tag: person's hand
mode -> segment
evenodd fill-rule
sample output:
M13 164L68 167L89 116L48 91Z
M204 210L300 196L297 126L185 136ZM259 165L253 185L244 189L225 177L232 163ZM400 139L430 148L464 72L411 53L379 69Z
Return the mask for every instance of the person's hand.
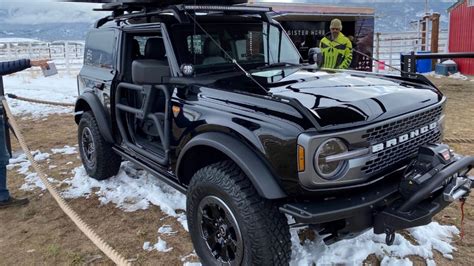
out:
M48 59L41 59L37 60L30 60L31 67L32 66L36 66L44 68L48 66Z

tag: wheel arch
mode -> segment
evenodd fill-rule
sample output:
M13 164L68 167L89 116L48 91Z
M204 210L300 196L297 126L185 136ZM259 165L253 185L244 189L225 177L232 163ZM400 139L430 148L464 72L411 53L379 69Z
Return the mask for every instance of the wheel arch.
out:
M77 125L80 120L83 113L87 111L91 111L100 126L99 127L100 132L106 141L110 143L114 143L111 127L110 120L102 104L97 96L90 92L86 92L80 96L76 102L75 107L74 118Z
M212 163L217 162L216 158L228 159L232 161L245 173L261 197L268 199L278 199L287 197L286 193L282 190L269 168L256 153L243 143L235 138L219 132L207 132L196 136L187 143L179 154L177 162L176 171L180 182L187 185L196 171L201 168Z

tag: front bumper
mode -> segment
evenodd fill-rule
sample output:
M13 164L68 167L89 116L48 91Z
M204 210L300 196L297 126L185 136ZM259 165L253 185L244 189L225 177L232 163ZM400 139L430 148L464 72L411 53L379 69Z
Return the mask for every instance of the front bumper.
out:
M285 204L280 207L280 211L293 217L298 224L310 224L317 225L324 229L324 232L332 234L326 242L331 243L343 238L354 236L356 232L360 232L372 226L377 234L383 233L392 234L397 230L423 225L430 223L433 216L442 210L454 200L467 197L474 184L474 177L458 175L474 166L474 157L464 157L448 165L435 174L426 185L407 199L399 193L399 185L398 181L387 182L355 195L324 200L316 202L302 202ZM341 226L333 226L337 220Z

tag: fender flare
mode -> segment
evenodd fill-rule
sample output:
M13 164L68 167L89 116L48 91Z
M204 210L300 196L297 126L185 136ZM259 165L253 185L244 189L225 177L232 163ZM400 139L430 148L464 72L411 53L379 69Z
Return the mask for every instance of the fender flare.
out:
M196 136L187 143L180 153L177 161L177 165L176 169L180 169L183 157L185 156L186 152L196 146L208 146L216 149L223 153L236 163L250 180L261 197L268 199L278 199L287 197L287 195L281 188L275 179L275 177L259 156L247 146L233 137L217 132L207 132Z
M85 111L84 104L90 107L90 109L98 123L100 132L106 141L112 144L114 141L112 133L110 120L102 104L99 99L94 93L86 92L79 96L76 102L75 107L75 112L74 116L75 116L76 123L79 123L80 117L82 113L81 111Z

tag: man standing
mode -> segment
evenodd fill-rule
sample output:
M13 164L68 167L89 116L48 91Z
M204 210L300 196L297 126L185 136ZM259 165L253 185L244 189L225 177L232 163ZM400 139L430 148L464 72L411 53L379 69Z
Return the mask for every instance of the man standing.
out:
M5 126L5 115L3 111L3 104L0 103L0 209L12 206L17 206L24 205L28 203L28 198L15 198L11 197L7 188L6 181L6 166L9 161L10 155L7 149L7 146L5 134L6 127ZM46 67L48 65L47 60L36 60L22 59L20 60L10 61L4 62L0 62L0 100L3 100L3 85L2 76L14 73L25 69L34 66Z
M320 43L320 48L322 52L323 56L323 61L322 68L342 69L346 69L350 66L352 59L352 45L350 40L341 32L342 28L342 24L340 20L336 18L331 21L330 28L330 36L323 38Z

